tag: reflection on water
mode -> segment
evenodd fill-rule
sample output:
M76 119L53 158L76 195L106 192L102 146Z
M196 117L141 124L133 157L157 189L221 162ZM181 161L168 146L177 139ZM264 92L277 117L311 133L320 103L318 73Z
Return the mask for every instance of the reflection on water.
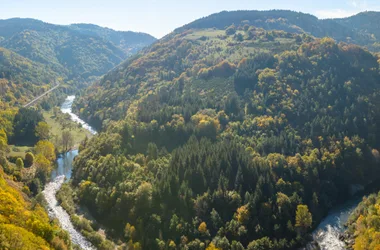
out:
M90 250L94 249L91 243L86 240L74 227L70 220L70 217L66 211L59 205L55 196L58 191L65 180L67 181L71 178L73 161L78 154L78 150L74 150L61 155L57 159L56 169L52 170L51 179L52 181L47 184L44 189L43 194L48 204L48 212L50 217L58 219L62 228L67 230L73 243L77 245L82 249L86 250ZM77 115L73 114L71 109L75 96L69 96L61 106L61 111L64 113L68 113L73 121L80 123L85 129L89 130L92 134L96 134L96 131L90 126L79 118Z
M66 181L70 180L72 171L72 166L74 158L78 155L78 150L74 150L59 156L57 160L57 165L56 169L53 170L51 174L51 179L53 180L57 177L63 175L66 177Z

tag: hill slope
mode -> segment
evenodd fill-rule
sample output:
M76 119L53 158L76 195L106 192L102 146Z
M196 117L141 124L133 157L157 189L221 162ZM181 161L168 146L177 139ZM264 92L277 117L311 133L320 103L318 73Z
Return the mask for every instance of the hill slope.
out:
M380 228L377 222L379 218L380 214L380 193L376 193L363 198L362 202L355 209L349 219L347 223L348 227L347 231L349 238L353 239L351 248L355 250L366 249L376 249L380 245L380 241L377 236L380 232Z
M0 48L0 103L6 103L9 105L14 105L21 104L35 96L41 94L50 88L55 82L55 81L60 75L45 67L43 64L34 62L4 48Z
M65 74L70 79L76 78L84 80L91 76L100 76L117 65L132 53L153 42L154 38L146 34L117 32L112 30L94 26L88 27L84 25L63 26L50 24L38 20L30 19L16 19L0 20L0 46L7 48L31 60L45 64L57 73Z
M0 248L5 249L66 249L72 246L67 232L61 230L58 224L51 222L45 210L38 204L33 205L23 197L27 196L20 191L19 192L17 183L6 179L6 176L0 166Z
M145 33L126 31L117 31L107 28L100 27L96 25L90 24L73 24L68 27L74 30L78 31L83 34L102 37L104 39L111 42L118 47L123 49L127 53L134 53L156 41L156 38L150 35Z
M380 37L378 23L380 16L380 12L364 12L351 17L340 19L328 19L322 20L312 15L299 12L280 10L272 10L270 11L227 11L211 15L188 24L176 30L180 32L188 29L211 28L215 27L219 29L223 29L231 24L240 25L248 24L263 28L267 30L284 30L290 32L307 33L317 37L323 37L328 36L340 41L349 42L367 46L379 52L379 47L373 47L374 43L379 42Z
M82 116L105 131L82 145L73 173L73 184L80 202L90 208L94 216L130 247L136 244L148 249L171 248L208 249L295 249L308 240L308 233L321 219L331 207L349 197L352 184L366 184L380 177L374 149L380 147L380 89L379 58L358 46L336 42L329 38L317 39L309 35L279 31L269 31L247 24L234 26L231 21L225 28L182 29L167 36L110 72L97 84L91 87L75 105Z

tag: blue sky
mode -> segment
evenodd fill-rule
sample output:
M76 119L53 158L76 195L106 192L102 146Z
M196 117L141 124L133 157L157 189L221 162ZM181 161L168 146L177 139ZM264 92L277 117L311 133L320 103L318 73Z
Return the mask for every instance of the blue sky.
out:
M82 23L92 23L118 30L128 30L145 32L159 38L170 32L174 29L201 17L224 10L255 9L261 10L274 9L289 9L313 14L321 18L336 17L344 17L352 15L365 10L376 10L380 11L380 0L260 0L0 0L0 19L5 19L15 17L26 17L39 19L50 23L59 24Z

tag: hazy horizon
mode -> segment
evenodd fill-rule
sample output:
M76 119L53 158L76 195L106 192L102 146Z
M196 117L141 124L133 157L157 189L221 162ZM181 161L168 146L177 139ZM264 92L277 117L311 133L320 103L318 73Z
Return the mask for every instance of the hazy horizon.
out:
M100 24L88 22L76 22L64 24L55 23L46 21L41 19L30 17L10 17L8 18L3 18L5 19L0 18L0 20L19 19L32 19L55 25L60 25L65 26L79 24L84 24L95 25L101 27L123 32L134 32L145 33L153 36L158 39L170 33L171 31L159 37L156 36L147 32L136 30L123 30L117 29L110 27L104 26ZM249 10L238 9L236 10L224 10L207 15L193 20L194 21L200 18L206 17L213 14L218 13L225 11L255 11L255 9ZM341 17L319 17L313 14L305 12L299 11L296 12L301 12L305 14L310 14L317 17L319 19L339 18ZM294 11L290 9L268 9L266 10L256 10L259 11L270 11L275 10ZM351 17L363 12L366 12L367 10L364 11L359 11L361 12L350 14L352 15L342 16L341 18ZM182 24L182 25L175 28L175 29L192 22L191 20L190 22ZM375 12L380 12L380 11L375 10Z
M130 2L118 0L111 0L106 2L98 0L91 1L87 0L80 1L69 0L59 3L46 0L38 0L31 2L24 0L11 1L5 0L0 0L3 12L0 15L0 19L19 18L31 18L54 24L65 25L80 23L93 24L121 31L131 31L147 33L156 37L160 38L169 33L175 29L200 18L223 11L246 10L267 10L280 9L297 11L314 15L321 19L346 17L354 15L360 12L371 10L376 11L380 10L380 4L375 0L340 0L332 2L326 0L322 0L317 3L310 1L292 0L285 2L278 0L272 0L264 2L255 0L244 0L230 1L222 0L218 1L212 0L206 1L196 0L189 2L179 2L172 0L159 1L155 0L142 0L138 2Z

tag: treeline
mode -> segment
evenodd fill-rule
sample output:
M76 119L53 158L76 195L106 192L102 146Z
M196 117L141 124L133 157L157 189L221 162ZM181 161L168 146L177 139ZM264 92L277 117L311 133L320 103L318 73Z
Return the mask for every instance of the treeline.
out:
M190 29L207 29L211 28L224 29L232 24L239 25L250 24L268 30L282 30L300 34L307 33L320 38L328 36L340 41L362 45L366 46L375 51L380 51L374 45L378 42L376 38L379 34L378 30L372 24L378 22L380 16L378 12L363 12L353 16L345 18L325 19L319 19L312 15L304 13L286 10L272 10L266 11L243 10L239 11L225 11L208 16L197 20L175 30L175 32L183 32Z

